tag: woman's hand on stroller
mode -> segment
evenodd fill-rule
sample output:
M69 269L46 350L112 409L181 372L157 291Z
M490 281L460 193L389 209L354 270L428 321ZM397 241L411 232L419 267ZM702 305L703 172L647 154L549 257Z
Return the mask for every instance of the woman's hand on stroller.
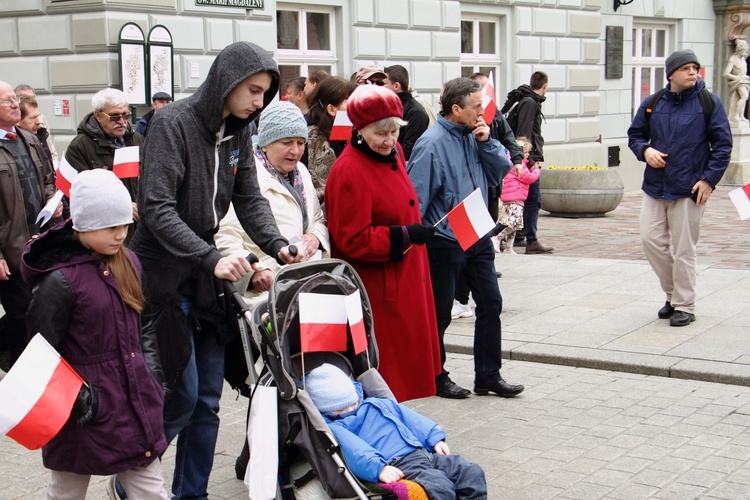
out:
M307 257L306 251L304 245L289 245L285 247L282 247L278 254L277 260L284 263L289 264L303 262Z
M260 291L268 291L273 281L273 273L267 269L263 269L265 270L258 271L253 274L251 281L253 289Z
M231 256L222 257L217 263L214 269L214 274L217 278L230 280L230 281L234 282L248 274L251 270L255 270L257 266L255 263L251 265L249 261L245 257L237 255L229 255Z
M381 471L378 477L381 482L386 484L398 481L404 477L403 472L399 469L389 465L385 465Z
M434 451L436 454L445 455L450 455L450 451L448 445L443 441L439 441L441 442L436 443L434 447Z

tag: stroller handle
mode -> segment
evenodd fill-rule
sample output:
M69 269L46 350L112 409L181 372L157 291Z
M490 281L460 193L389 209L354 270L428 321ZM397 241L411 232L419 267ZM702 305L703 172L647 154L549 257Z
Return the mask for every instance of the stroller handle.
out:
M244 315L249 309L247 305L244 300L231 281L225 279L223 282L223 288L224 294L231 296L234 301L238 307L241 315ZM259 262L259 258L253 253L249 253L245 258L251 265L255 263Z

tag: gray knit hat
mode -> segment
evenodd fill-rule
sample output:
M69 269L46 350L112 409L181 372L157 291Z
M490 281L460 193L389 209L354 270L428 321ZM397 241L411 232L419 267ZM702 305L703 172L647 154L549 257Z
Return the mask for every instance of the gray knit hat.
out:
M269 105L261 114L260 119L258 133L258 143L261 148L278 140L286 138L295 138L300 137L307 140L308 136L308 130L306 121L299 108L295 105L286 101L278 101Z
M73 223L73 229L80 232L87 232L129 224L133 223L133 212L131 198L126 188L122 182L113 172L98 168L90 170L85 170L77 174L73 180L70 192L70 211Z
M694 52L688 48L684 50L679 50L672 53L666 60L666 75L667 79L678 69L684 65L691 63L697 64L699 70L701 66Z
M324 363L310 372L305 378L305 389L310 396L317 409L322 413L330 412L344 409L358 402L359 397L352 381L340 368L328 363Z

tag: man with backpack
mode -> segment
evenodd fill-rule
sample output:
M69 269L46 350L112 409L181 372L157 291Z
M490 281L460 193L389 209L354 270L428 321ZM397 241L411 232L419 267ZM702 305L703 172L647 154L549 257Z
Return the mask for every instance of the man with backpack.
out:
M507 120L516 137L526 137L532 142L532 149L529 156L529 168L544 160L543 150L544 142L541 132L541 126L543 117L541 105L546 99L545 95L548 87L548 77L546 73L537 70L531 76L529 85L522 85L508 94L508 98L500 112L506 114ZM529 186L529 194L524 206L523 223L526 240L526 254L552 253L553 248L541 244L537 239L537 224L539 211L541 207L540 181L538 180Z
M657 312L660 319L670 318L670 326L686 326L695 320L697 244L702 216L709 197L729 164L732 147L732 137L726 113L719 98L705 89L705 82L697 75L701 65L692 50L678 50L666 58L666 74L669 82L666 88L647 98L640 106L628 131L629 146L638 159L647 163L642 186L644 193L641 215L641 236L644 252L659 280L666 297L666 304Z

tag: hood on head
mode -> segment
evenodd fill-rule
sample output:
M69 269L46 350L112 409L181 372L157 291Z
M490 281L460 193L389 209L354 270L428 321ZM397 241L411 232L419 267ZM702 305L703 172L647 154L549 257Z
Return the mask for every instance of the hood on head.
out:
M92 254L83 246L75 236L72 227L72 221L68 220L57 225L28 241L22 256L21 274L24 280L29 286L33 286L43 274L53 270L77 263L96 259Z
M276 63L269 52L252 42L235 42L223 49L213 62L206 79L193 96L201 103L194 110L212 133L218 132L224 120L223 116L224 104L231 91L243 81L254 74L266 71L270 73L272 77L271 85L264 95L264 108L272 101L278 91L279 85L279 71ZM226 119L225 135L229 135L247 125L261 113L262 109L258 109L246 119L241 119L230 114Z

